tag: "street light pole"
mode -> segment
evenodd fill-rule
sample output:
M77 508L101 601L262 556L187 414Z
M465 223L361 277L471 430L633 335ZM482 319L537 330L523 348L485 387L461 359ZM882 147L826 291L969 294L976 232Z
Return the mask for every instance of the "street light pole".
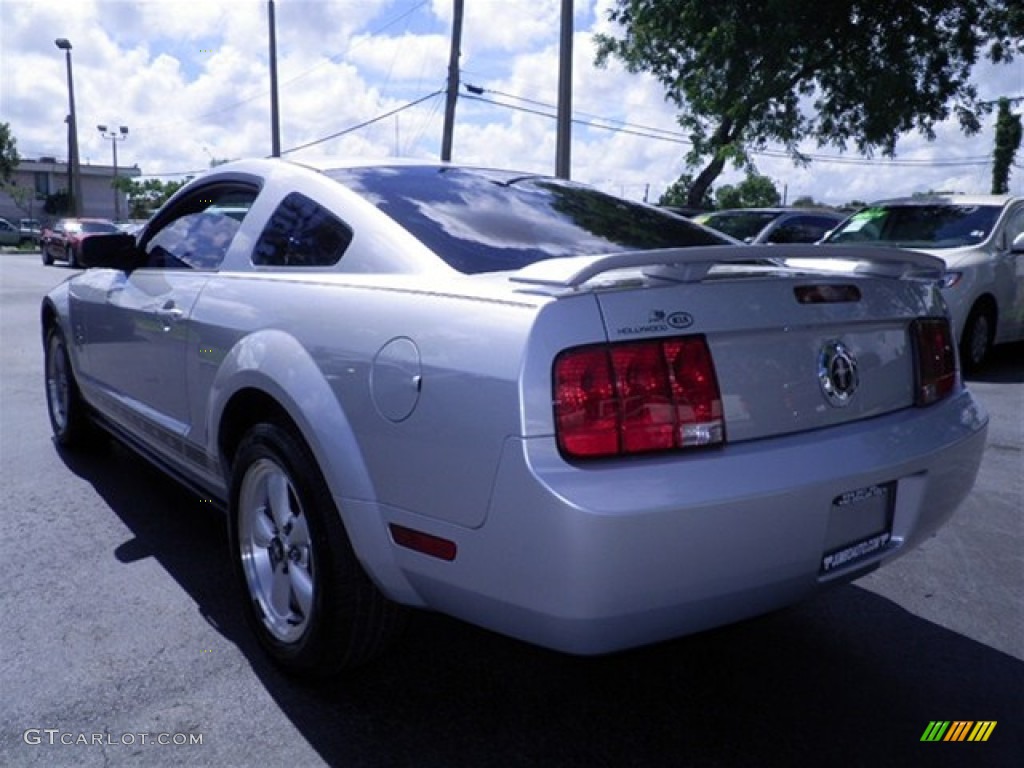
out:
M272 157L281 157L278 91L275 8L273 0L268 0L269 48L271 115L271 125Z
M110 139L112 144L113 160L113 176L112 185L114 193L114 207L115 215L114 220L118 222L121 218L120 211L120 192L117 186L118 172L117 141L126 140L128 136L129 131L127 126L120 126L117 132L112 129L108 130L107 125L98 125L97 127L104 139Z
M459 63L464 10L464 0L454 0L454 9L447 84L447 92L442 137L441 160L445 162L451 162L455 115L459 81Z
M70 214L76 218L82 214L81 174L79 159L76 112L74 97L71 53L72 45L66 38L57 38L54 43L58 48L65 51L66 57L67 76L69 97L69 168L70 184L68 192L70 198Z

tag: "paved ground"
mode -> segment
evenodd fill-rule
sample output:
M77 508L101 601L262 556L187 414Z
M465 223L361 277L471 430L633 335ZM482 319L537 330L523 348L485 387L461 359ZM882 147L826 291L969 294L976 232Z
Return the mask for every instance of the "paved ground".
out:
M100 456L61 456L50 441L43 397L37 310L42 293L72 272L62 267L43 268L36 255L0 255L0 765L5 766L500 766L924 766L929 765L1018 766L1024 751L1024 464L1024 344L1003 349L993 367L971 384L994 418L977 488L952 522L926 545L876 574L800 606L750 622L642 650L600 659L577 659L543 651L437 616L421 616L396 652L354 676L320 686L298 685L267 665L244 626L226 565L224 524L196 498L118 448ZM932 720L992 720L998 723L987 744L919 742ZM202 744L153 744L159 740L202 740Z

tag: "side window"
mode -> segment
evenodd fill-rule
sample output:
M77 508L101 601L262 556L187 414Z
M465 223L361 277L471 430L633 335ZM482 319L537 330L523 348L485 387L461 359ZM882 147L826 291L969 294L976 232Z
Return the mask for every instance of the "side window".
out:
M284 199L270 218L252 253L252 263L257 266L300 267L327 267L335 264L339 261L352 240L352 231L327 210L306 196L293 192Z
M1005 230L1006 235L1005 240L1007 249L1012 244L1016 237L1024 233L1024 204L1019 205L1010 213Z
M217 270L222 262L235 235L258 194L258 188L232 183L221 183L198 189L188 196L177 202L158 231L144 245L147 268Z

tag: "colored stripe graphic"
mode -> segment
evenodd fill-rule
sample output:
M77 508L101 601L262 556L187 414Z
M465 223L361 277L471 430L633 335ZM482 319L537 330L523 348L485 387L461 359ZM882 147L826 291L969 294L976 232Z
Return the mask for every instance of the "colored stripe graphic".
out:
M935 742L939 741L954 742L972 741L977 742L988 741L998 721L930 721L919 741L926 742Z
M996 725L997 721L979 721L968 738L969 741L987 741Z
M954 721L944 740L945 741L962 741L965 739L970 728L973 724L973 721Z

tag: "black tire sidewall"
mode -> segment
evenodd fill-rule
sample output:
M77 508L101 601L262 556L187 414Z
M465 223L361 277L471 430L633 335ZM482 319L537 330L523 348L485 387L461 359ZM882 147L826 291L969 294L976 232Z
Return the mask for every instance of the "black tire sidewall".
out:
M325 483L319 475L309 451L304 444L287 430L274 424L260 424L249 430L241 442L232 466L229 518L229 537L234 573L243 597L247 620L264 648L276 661L297 671L312 670L320 665L330 649L326 647L332 634L331 617L325 607L331 604L333 590L338 588L333 575L336 570L335 553L331 543L329 515L337 513ZM304 634L293 643L285 643L274 637L264 625L257 602L250 592L241 558L241 542L239 534L239 497L243 479L248 468L259 459L270 459L286 472L298 496L310 535L313 552L314 576L312 617Z
M58 327L54 326L47 332L46 349L44 364L44 382L48 414L55 441L61 446L72 447L82 435L83 430L84 408L74 377L64 335ZM68 394L64 427L60 426L54 416L53 405L49 388L49 372L51 360L56 353L64 357L64 372Z
M974 372L983 366L991 351L995 328L992 314L988 309L979 306L972 309L965 324L960 350L962 367L969 372ZM982 357L976 361L973 357L974 346L973 340L977 330L976 326L983 316L987 320L986 343Z

